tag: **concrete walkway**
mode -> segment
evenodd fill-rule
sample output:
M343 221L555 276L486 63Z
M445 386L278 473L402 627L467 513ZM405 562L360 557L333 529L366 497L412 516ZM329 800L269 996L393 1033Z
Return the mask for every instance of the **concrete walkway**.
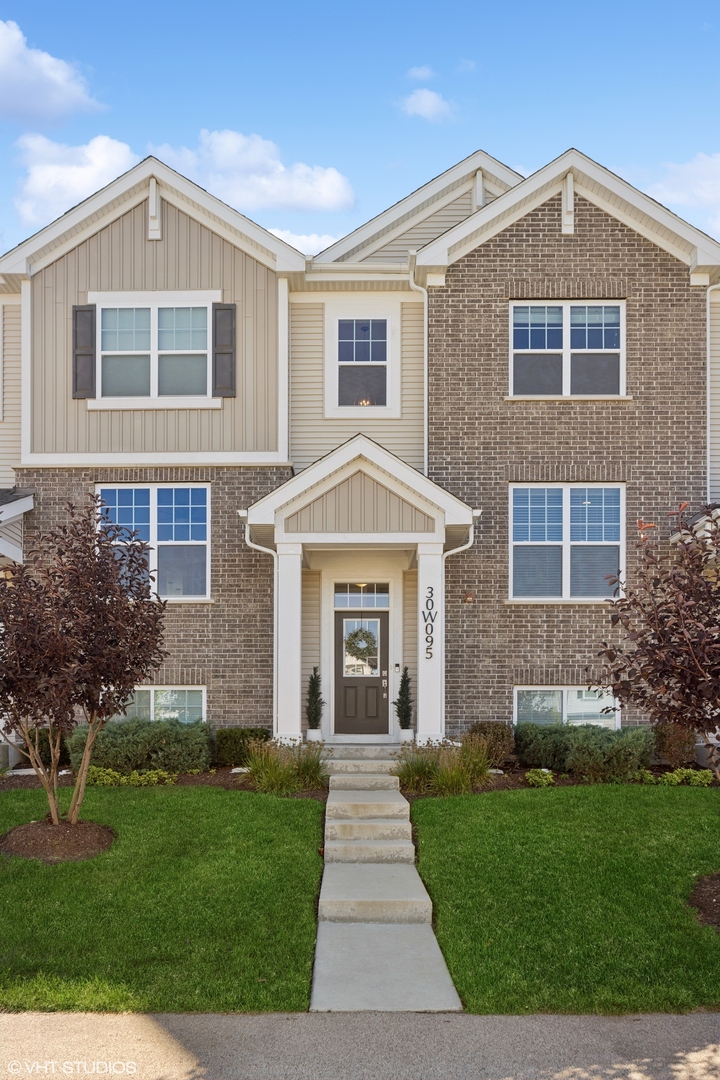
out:
M514 1080L717 1080L720 1075L720 1014L658 1015L614 1018L562 1016L511 1017L368 1012L351 1014L173 1015L50 1013L0 1014L0 1076L133 1075L143 1080Z
M408 801L400 794L398 777L390 775L397 761L386 746L335 747L328 765L330 789L326 810L325 865L319 901L317 938L310 1009L314 1011L459 1011L463 1009L431 926L432 902L415 867Z

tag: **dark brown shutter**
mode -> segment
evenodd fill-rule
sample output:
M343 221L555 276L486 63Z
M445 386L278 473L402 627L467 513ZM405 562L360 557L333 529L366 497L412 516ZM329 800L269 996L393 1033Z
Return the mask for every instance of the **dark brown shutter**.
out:
M78 399L95 398L96 394L96 309L95 305L73 306L73 378L72 397Z
M213 316L213 376L212 381L213 397L236 397L236 304L212 304Z

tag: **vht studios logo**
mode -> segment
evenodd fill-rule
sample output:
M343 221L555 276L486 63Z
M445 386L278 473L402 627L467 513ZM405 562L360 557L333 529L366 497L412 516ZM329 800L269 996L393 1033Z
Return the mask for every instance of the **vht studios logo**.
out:
M25 1061L13 1060L8 1063L6 1069L7 1073L14 1076L46 1076L51 1075L64 1076L108 1076L135 1075L137 1071L136 1063L132 1061L109 1061L97 1060L87 1061L83 1060L65 1061L48 1060L42 1061Z

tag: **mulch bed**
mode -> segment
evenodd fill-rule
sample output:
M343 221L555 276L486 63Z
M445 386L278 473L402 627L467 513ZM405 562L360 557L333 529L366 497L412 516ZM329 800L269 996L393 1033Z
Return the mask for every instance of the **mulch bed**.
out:
M32 822L14 827L0 837L0 854L38 860L48 864L53 864L66 861L79 861L91 858L109 849L115 838L115 833L111 828L97 823L80 821L75 825L62 821L57 826L46 820Z
M690 905L696 909L698 919L701 924L714 927L720 933L720 872L699 878L696 883L689 901Z

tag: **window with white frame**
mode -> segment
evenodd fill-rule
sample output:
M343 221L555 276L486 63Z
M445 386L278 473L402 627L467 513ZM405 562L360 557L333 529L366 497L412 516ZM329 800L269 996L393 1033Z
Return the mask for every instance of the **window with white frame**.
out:
M182 723L189 723L206 720L206 688L197 686L189 687L184 686L176 687L160 686L162 687L141 687L136 690L131 699L124 716L118 716L113 719L147 719L152 721L169 720L177 720Z
M165 303L150 303L137 306L115 304L99 305L98 384L101 398L132 398L209 397L211 393L210 332L212 310L209 302L172 305Z
M110 520L135 533L153 548L154 558L151 570L155 578L155 588L162 599L204 599L210 594L209 486L205 485L148 485L133 487L99 487L98 492L104 503Z
M514 691L514 722L544 725L557 724L567 724L572 725L591 724L613 729L620 727L620 712L616 701L610 693L604 690L575 687L543 687L517 687Z
M511 396L529 397L610 397L624 395L625 304L616 300L611 303L572 302L510 305L511 367Z
M329 298L325 303L325 348L324 413L326 417L345 418L393 418L401 416L401 300L385 297L365 297Z
M612 597L615 587L609 579L621 574L624 561L624 491L623 486L586 485L540 486L512 485L510 490L511 541L510 594L512 599L539 600L598 600Z
M387 319L339 319L338 325L338 407L368 407L387 406Z

